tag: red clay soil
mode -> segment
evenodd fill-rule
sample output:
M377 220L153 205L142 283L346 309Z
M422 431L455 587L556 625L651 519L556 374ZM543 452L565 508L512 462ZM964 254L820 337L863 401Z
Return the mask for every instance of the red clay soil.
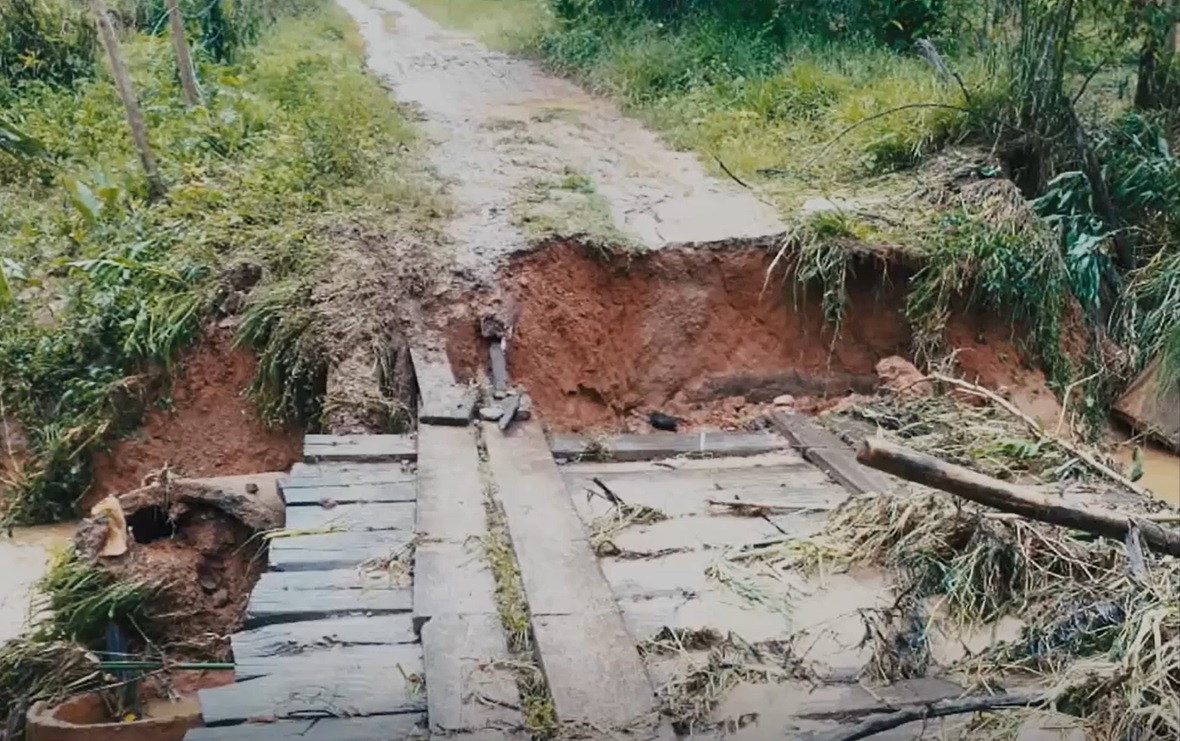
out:
M140 430L133 437L117 442L109 451L94 456L95 480L82 505L87 506L107 495L120 493L140 487L145 476L168 465L189 478L221 476L286 470L300 458L302 433L299 429L267 430L259 420L250 401L242 395L253 377L256 361L249 351L233 348L229 332L213 331L185 357L169 391L173 409L149 411Z
M905 279L885 279L879 266L864 266L846 285L851 301L838 339L823 318L818 295L802 295L774 280L763 291L769 255L761 249L669 250L608 262L573 244L560 244L516 257L501 273L501 287L515 304L516 323L508 350L509 377L528 391L547 425L556 430L580 432L600 428L642 428L638 421L654 409L686 418L690 423L729 426L757 416L760 407L782 393L794 395L799 409L814 412L851 393L872 393L878 384L875 363L891 355L909 356L911 337L903 312ZM1006 387L1020 405L1055 421L1056 403L1041 373L1023 361L1010 340L1010 328L982 317L952 319L947 335L951 347L961 347L958 372L993 388ZM459 376L471 377L486 365L486 354L471 321L451 329L449 355Z

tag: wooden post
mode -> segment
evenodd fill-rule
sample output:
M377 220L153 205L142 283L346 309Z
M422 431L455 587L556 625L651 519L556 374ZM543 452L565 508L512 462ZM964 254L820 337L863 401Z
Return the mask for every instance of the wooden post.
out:
M140 157L148 183L148 200L157 200L165 194L165 188L147 140L146 130L130 80L119 54L116 36L103 0L91 0L91 6L104 48L108 58L119 96L123 104L134 144Z
M980 504L1031 519L1123 541L1132 528L1138 528L1144 543L1157 552L1180 557L1180 530L1165 527L1145 516L1065 505L1059 498L1047 497L1034 490L1002 481L877 438L868 438L863 444L856 458L862 464L923 485L939 489Z
M186 104L190 107L196 106L200 103L188 45L185 35L183 20L178 7L178 0L166 0L166 6L169 17L170 33L175 51L182 89Z

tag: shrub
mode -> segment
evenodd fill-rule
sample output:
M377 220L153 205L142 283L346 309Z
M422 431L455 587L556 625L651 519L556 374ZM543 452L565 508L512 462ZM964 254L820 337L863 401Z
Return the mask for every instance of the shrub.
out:
M60 0L0 0L0 81L16 82L27 80L39 80L59 85L72 85L76 80L92 76L96 59L97 32L84 5L70 5Z

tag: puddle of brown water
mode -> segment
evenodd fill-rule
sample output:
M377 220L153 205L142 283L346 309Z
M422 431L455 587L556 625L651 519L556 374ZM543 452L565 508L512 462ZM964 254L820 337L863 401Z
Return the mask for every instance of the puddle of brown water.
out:
M0 535L0 564L5 565L0 571L0 641L17 637L23 630L29 616L31 589L45 571L54 552L63 548L69 543L77 527L76 523L62 523L53 525L16 529L10 537Z
M1143 476L1137 483L1149 490L1157 497L1174 506L1180 507L1180 457L1156 446L1149 445L1141 448L1141 457L1143 465ZM1123 447L1119 449L1118 458L1129 471L1132 461L1132 447Z

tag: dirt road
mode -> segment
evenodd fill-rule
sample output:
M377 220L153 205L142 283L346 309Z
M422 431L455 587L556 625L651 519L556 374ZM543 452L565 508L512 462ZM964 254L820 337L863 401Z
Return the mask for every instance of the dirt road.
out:
M458 215L448 228L456 249L455 268L487 281L498 258L546 238L579 235L651 248L773 238L784 230L771 209L735 184L708 176L694 155L671 152L656 136L603 100L593 97L571 83L544 74L532 63L491 51L470 38L445 30L411 6L396 0L341 0L341 4L355 19L367 45L370 67L391 85L394 98L417 109L423 118L420 125L433 142L431 163L452 185L451 193Z

